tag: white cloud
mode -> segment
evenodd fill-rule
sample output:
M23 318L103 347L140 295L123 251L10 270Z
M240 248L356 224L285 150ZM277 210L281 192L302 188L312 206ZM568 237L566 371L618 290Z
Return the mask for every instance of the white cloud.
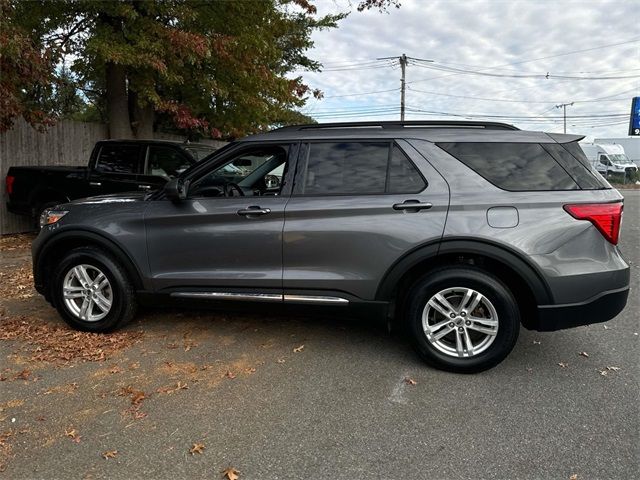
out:
M354 11L334 30L314 34L315 46L310 55L325 64L325 71L318 73L304 72L303 77L313 87L322 89L326 98L319 101L311 99L304 111L321 121L398 119L400 68L382 68L334 71L337 67L401 54L436 61L431 66L442 64L457 68L481 70L495 74L543 74L578 76L640 76L640 11L638 0L588 1L452 1L403 0L401 9L391 9L388 14L371 11L360 13ZM617 113L629 114L631 97L640 95L640 78L609 80L580 80L494 77L466 74L455 75L412 64L407 67L407 109L468 115L543 116L541 121L506 119L522 128L562 132L561 110L553 107L557 103L595 99L625 92L611 101L576 103L568 109L568 132L596 136L625 136L628 124L604 125L629 119L583 118L576 117ZM351 9L348 0L317 2L320 13L332 13ZM635 38L639 41L570 55L555 56L568 52L628 41ZM517 101L522 103L479 100L424 93L415 90L453 95ZM441 115L429 116L407 111L406 119L455 118ZM372 95L336 97L355 93L399 89ZM553 57L524 63L520 62L541 57Z

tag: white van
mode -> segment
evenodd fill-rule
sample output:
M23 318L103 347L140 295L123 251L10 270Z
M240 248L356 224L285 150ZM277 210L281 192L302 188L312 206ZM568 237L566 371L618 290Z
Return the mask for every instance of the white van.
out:
M594 139L594 143L599 144L614 144L622 146L627 157L633 162L640 168L640 137L621 137L617 138Z
M601 175L607 176L611 174L616 174L623 175L637 172L638 168L626 155L624 149L621 145L617 144L579 143L588 159Z

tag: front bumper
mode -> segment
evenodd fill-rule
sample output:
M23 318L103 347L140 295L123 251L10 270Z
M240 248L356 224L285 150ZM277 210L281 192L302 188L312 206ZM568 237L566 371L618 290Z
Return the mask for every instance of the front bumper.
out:
M537 324L533 326L533 330L542 331L552 331L570 328L585 325L604 322L613 318L623 310L627 302L629 291L629 286L620 289L604 292L583 302L571 304L559 305L546 305L538 306L538 320Z

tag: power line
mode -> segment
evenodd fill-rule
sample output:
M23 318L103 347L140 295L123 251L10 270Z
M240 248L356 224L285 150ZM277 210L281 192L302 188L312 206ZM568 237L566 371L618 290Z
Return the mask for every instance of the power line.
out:
M553 104L560 103L557 101L548 101L524 99L520 100L479 97L451 94L440 92L428 91L416 89L408 85L408 89L414 92L432 95L466 99L484 101L514 103L537 104ZM601 101L607 102L610 101L619 101L625 99L611 99L611 97L635 91L637 89L632 89L621 93L595 99L581 100L574 101L573 103L589 103Z
M483 70L489 70L509 66L516 65L554 58L592 51L616 46L634 43L640 41L640 37L636 37L625 41L583 49L577 50L541 57L503 64L484 68ZM425 79L419 79L408 83L417 83L425 81L457 75L457 73L451 73L451 74L438 77L433 77Z
M400 90L400 88L393 88L395 89L381 90L377 91L363 92L348 94L334 95L330 96L322 97L324 99L335 98L339 98L355 96L359 96L375 94L393 92Z
M419 67L438 71L451 72L457 75L476 75L501 78L525 78L550 79L588 80L619 80L640 78L640 75L614 76L602 76L598 77L592 76L573 76L552 74L548 72L545 74L509 74L486 72L487 69L475 70L470 70L460 69L452 67L448 67L436 64L432 65L424 65L412 62L411 64ZM415 81L410 83L416 83Z

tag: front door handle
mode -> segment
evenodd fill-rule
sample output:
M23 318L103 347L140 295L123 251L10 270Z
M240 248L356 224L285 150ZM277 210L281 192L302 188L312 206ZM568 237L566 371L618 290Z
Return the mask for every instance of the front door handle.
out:
M414 211L416 212L422 210L431 209L434 205L431 203L421 202L417 200L406 200L405 202L394 204L392 208L395 210Z
M139 183L138 188L143 190L147 190L151 189L151 186L149 185L140 184Z
M249 216L258 216L267 214L271 212L272 211L268 208L262 208L258 206L251 206L244 209L238 210L237 213L238 215Z
M102 186L102 183L100 182L91 181L90 183L89 181L89 185L94 186Z

